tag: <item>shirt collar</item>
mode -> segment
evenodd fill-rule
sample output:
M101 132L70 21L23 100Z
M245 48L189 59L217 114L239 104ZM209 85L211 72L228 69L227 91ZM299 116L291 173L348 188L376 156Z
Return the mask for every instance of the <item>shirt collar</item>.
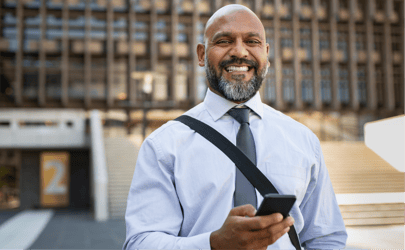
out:
M222 97L218 95L213 92L208 88L204 101L204 104L207 110L214 120L216 121L229 111L232 108L239 105ZM262 104L259 92L257 92L252 98L243 104L250 108L253 111L261 118L263 117L263 104Z

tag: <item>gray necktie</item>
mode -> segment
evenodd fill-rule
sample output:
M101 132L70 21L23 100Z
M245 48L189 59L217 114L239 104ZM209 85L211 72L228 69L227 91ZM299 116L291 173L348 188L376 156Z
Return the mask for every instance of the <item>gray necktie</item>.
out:
M236 141L236 145L256 166L256 156L254 139L249 127L249 108L233 108L227 112L237 121L241 124L237 136ZM253 186L240 171L237 167L236 170L236 183L234 197L234 207L246 204L251 204L257 209L257 202L255 189Z

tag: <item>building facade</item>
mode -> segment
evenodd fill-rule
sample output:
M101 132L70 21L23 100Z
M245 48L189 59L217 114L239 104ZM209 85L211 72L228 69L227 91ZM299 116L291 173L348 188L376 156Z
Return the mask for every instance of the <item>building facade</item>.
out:
M404 50L404 0L257 0L253 1L231 0L214 1L206 0L113 0L2 0L0 12L0 72L2 76L0 106L5 107L91 108L136 110L144 105L143 81L130 77L133 72L152 72L155 76L149 98L154 108L189 108L202 100L206 89L204 69L197 66L196 45L202 42L205 23L217 9L227 4L238 3L250 8L261 18L266 30L267 41L270 45L270 56L271 68L262 89L262 100L281 111L300 110L376 112L384 117L404 113Z

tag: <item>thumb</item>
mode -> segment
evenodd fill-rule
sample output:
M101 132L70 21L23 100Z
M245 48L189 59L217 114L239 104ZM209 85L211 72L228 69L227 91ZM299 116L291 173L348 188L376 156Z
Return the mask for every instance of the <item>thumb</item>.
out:
M253 205L249 204L244 205L233 208L230 212L229 215L238 216L245 216L254 217L256 213L256 210Z

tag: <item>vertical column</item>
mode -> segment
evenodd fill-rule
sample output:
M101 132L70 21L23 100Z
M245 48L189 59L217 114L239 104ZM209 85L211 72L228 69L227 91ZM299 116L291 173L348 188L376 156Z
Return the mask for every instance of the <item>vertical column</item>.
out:
M279 13L281 8L281 0L276 0L274 1L275 5L275 11L273 19L274 31L274 63L275 73L276 95L276 108L279 110L283 110L285 105L284 104L283 94L282 75L281 51L280 40L280 17Z
M91 16L90 1L92 0L86 0L85 15L85 26L84 57L84 73L85 95L84 100L85 108L89 110L91 103L90 89L91 85L91 60L90 45L91 39L90 35L91 29L91 25L90 20Z
M254 10L255 14L259 17L260 20L261 18L261 12L263 5L263 0L255 0L254 3L253 12Z
M157 68L158 58L158 53L157 44L155 36L156 31L157 13L156 11L155 0L151 0L151 5L150 24L150 55L151 71L155 72Z
M376 110L377 106L377 91L375 77L375 66L373 58L374 50L374 39L373 22L374 16L375 4L374 0L367 1L366 21L365 26L366 24L366 33L367 59L368 57L367 64L367 108L370 110Z
M114 76L114 44L113 31L114 13L112 1L108 1L107 8L107 45L106 49L107 55L107 76L106 74L107 82L107 97L106 95L107 103L107 108L112 108L114 104L113 88Z
M268 100L268 91L269 85L268 87L268 82L265 77L263 80L262 86L259 91L259 95L260 94L262 100ZM253 10L259 19L261 19L261 14L262 0L255 0L253 4ZM267 38L265 37L264 37L265 39Z
M133 48L135 40L135 24L136 20L135 11L135 4L136 4L135 0L130 0L129 2L128 23L129 21L128 28L128 63L127 86L127 96L129 100L130 107L131 107L135 104L136 100L136 80L131 77L131 73L135 71L136 69L136 61L135 54ZM128 119L130 119L130 114L128 114Z
M300 0L293 0L292 26L293 30L293 45L294 57L293 61L294 69L294 74L295 96L295 108L299 110L303 108L302 96L301 79L301 69L299 53L300 45L299 47L300 37L299 17L300 7Z
M400 78L404 80L403 82L405 83L405 46L404 35L401 42L401 44L403 59L401 63L402 64L401 67L402 69L401 71L402 77ZM404 22L400 21L401 23L401 31L402 29L405 33L405 26L404 28L405 22L405 16L404 18L405 12L405 6L404 1L402 1L400 6L401 6L399 11L398 9L398 13L400 13L399 18L399 20L404 20ZM403 113L404 112L405 106L404 99L405 91L405 87L403 84L402 89L401 102L400 102Z
M45 70L45 61L46 59L44 43L45 39L46 27L46 7L45 0L41 0L40 13L41 20L40 27L39 53L39 62L40 60L39 67L38 88L38 103L41 107L45 106L46 101L45 90L46 73Z
M62 30L63 28L62 47L62 57L61 80L61 99L62 105L63 107L67 107L68 103L68 90L69 68L69 14L68 3L67 1L63 1L63 5L62 14L63 25Z
M312 60L313 82L314 102L314 106L316 110L321 110L322 108L321 90L320 85L320 66L319 53L320 55L319 48L319 32L318 17L317 13L319 6L319 0L312 0L312 11L313 13L311 21L312 48Z
M390 111L394 110L395 106L394 84L393 81L392 45L391 36L391 24L390 17L392 16L393 0L385 0L385 9L384 32L384 76L385 90L386 95L385 96L384 106Z
M1 20L3 20L3 8L2 10L1 6L3 6L3 2L4 1L0 0L0 39L2 36L1 36L3 28L2 26L2 22Z
M3 37L2 33L3 31L2 23L3 17L2 17L3 15L3 10L2 8L3 2L4 1L0 0L0 41ZM3 61L2 57L0 56L0 75L3 74L4 71L3 66L4 68L4 64L1 63L1 61ZM0 84L1 86L1 82Z
M199 12L198 5L200 0L195 0L197 1L193 1L192 25L191 46L191 47L192 69L191 74L190 94L190 105L194 107L197 103L198 97L198 91L197 93L198 85L198 57L196 52L197 48L198 41L197 40L199 36L198 26L199 16Z
M214 4L214 7L216 9L210 12L213 13L220 8L221 8L222 4L222 0L213 0ZM212 5L212 0L207 0L211 2L211 7Z
M349 0L349 11L350 15L349 20L349 32L348 36L349 40L349 67L350 97L350 103L351 107L354 111L358 110L359 106L357 75L357 67L356 34L355 19L357 11L357 0Z
M332 109L336 111L340 109L339 86L338 77L338 73L337 50L337 22L336 18L338 11L338 0L331 0L330 5L330 33L331 55L331 59L332 93Z
M15 99L15 104L18 106L22 106L22 92L23 70L22 64L23 58L23 33L24 35L23 29L24 25L23 8L23 2L21 1L17 1L17 21L16 25L17 33L17 43L15 71L15 81L14 85Z
M170 95L169 96L169 100L175 100L176 98L176 85L178 84L176 80L178 73L178 53L177 49L178 45L178 23L179 25L178 16L177 6L178 4L178 0L172 0L171 13L171 42L172 46L171 69L170 82L169 91Z

